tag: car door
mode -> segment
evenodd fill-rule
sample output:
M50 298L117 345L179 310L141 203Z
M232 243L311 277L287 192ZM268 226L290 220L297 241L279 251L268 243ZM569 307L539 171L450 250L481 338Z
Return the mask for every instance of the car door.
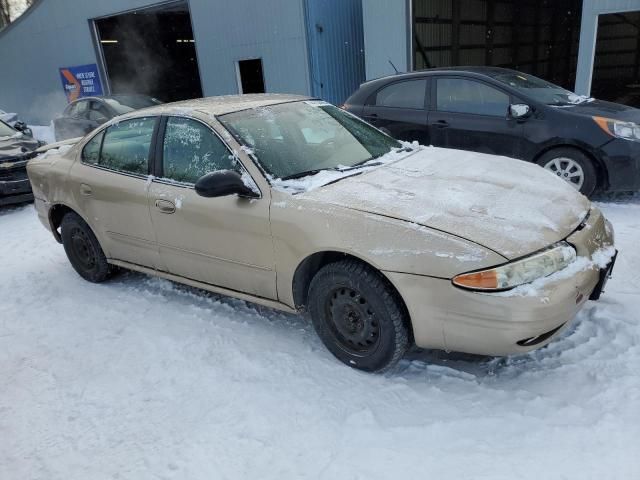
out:
M397 81L384 86L370 97L363 108L362 116L366 121L388 133L395 138L407 141L418 141L424 144L429 144L429 138L427 124L426 104L428 79L424 78Z
M143 117L123 121L100 132L85 145L81 154L81 159L73 164L69 176L72 190L85 218L97 234L108 257L152 268L162 269L152 226L147 195L151 148L157 117Z
M480 80L467 78L438 76L432 80L432 107L429 111L428 120L431 142L434 146L438 146L520 158L522 154L523 128L521 123L509 116L510 96L505 92Z
M242 164L210 126L192 118L165 116L161 133L162 143L158 151L158 177L151 182L149 193L152 219L161 257L170 273L209 284L270 299L277 299L273 247L269 218L270 194L265 190L258 199L241 198L236 195L213 198L200 197L195 191L194 184L202 175L219 170L235 170L246 178L251 178Z

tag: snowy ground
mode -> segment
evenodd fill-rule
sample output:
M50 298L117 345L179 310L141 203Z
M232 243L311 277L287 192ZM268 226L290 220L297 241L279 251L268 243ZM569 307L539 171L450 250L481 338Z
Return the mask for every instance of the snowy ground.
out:
M541 351L500 361L417 351L386 376L363 374L339 364L323 347L306 320L137 274L124 274L103 285L85 283L70 267L62 249L38 222L32 206L0 209L0 480L204 479L286 479L290 478L353 479L429 478L474 479L640 479L640 209L640 199L630 199L626 204L604 203L602 207L616 228L620 255L614 277L601 301L589 304L566 334Z

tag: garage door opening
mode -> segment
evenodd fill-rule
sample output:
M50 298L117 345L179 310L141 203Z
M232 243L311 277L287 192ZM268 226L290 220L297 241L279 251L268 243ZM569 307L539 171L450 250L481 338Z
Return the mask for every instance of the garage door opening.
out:
M138 10L95 20L98 42L101 50L111 94L146 94L166 102L201 97L202 93L199 71L188 3L181 1L154 7Z

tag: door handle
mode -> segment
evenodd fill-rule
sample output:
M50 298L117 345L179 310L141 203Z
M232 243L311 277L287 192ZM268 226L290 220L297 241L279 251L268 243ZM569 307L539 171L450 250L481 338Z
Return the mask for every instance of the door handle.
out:
M175 204L167 200L160 199L156 199L155 204L156 208L161 212L167 214L171 214L175 212L176 208Z
M439 120L434 123L434 124L435 127L440 128L445 128L449 127L449 123L445 120Z
M86 196L91 196L92 194L92 190L90 186L86 184L82 183L81 185L80 183L80 194Z

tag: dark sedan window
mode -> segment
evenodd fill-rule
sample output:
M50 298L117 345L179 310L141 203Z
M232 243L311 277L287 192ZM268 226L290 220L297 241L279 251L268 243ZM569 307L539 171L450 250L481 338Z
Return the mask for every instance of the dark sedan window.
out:
M494 116L506 116L508 111L509 103L509 96L502 92L481 82L459 78L439 78L437 81L437 94L436 107L438 111L446 112L463 113Z
M140 118L123 121L109 127L106 131L98 164L107 168L119 171L138 174L148 174L148 160L151 142L156 119L152 117L148 118Z
M199 122L184 118L171 117L167 121L163 149L163 176L179 182L194 183L202 176L211 172L230 169L240 171L237 162L221 140L207 127Z
M375 106L380 106L400 108L423 109L425 101L426 79L418 79L409 81L397 82L385 87L376 93Z

